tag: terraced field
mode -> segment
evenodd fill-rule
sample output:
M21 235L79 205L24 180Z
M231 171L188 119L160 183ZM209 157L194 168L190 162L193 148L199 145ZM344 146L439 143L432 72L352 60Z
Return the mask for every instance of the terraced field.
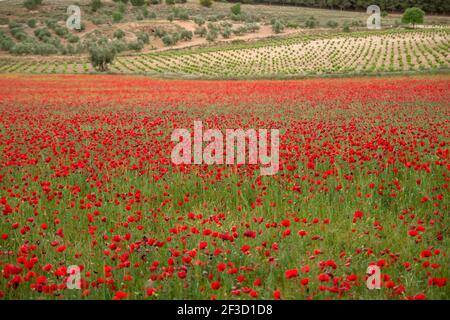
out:
M167 51L156 53L149 53L118 57L111 67L111 72L129 74L138 73L164 75L174 74L197 77L225 78L230 77L256 77L351 73L360 74L370 73L446 69L450 67L450 28L441 29L346 33L312 37L298 36L282 39L273 39L250 43ZM94 71L88 61L77 58L54 60L37 59L31 60L26 59L0 58L0 73L86 73Z

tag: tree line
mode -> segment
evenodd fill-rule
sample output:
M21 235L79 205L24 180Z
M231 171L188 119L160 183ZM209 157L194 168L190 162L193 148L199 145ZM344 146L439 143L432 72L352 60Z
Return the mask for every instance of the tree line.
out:
M255 4L259 3L268 4L274 4L300 6L328 9L352 10L365 11L369 5L378 5L382 11L391 12L401 12L410 7L416 7L420 8L429 14L450 14L450 0L228 0L228 2L239 2L249 4Z

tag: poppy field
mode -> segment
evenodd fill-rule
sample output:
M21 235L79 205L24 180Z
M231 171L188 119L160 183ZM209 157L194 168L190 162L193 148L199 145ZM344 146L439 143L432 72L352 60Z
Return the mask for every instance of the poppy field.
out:
M283 81L213 81L159 80L133 76L91 75L4 75L0 75L0 299L450 299L449 276L450 82L449 75L381 78L318 79ZM280 167L276 175L261 177L258 165L176 165L171 162L171 133L178 128L192 128L193 121L202 121L204 127L224 130L228 128L280 129ZM381 269L381 287L370 291L366 285L369 265ZM74 265L80 270L80 288L68 288Z

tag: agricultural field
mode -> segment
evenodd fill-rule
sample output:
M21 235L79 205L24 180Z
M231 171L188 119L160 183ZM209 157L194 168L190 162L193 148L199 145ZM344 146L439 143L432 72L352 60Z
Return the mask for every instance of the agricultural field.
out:
M137 73L161 76L177 75L182 77L213 78L235 78L299 76L345 74L370 74L396 72L449 70L450 64L450 29L433 30L370 32L362 32L350 34L343 34L289 37L285 38L193 49L178 50L118 57L111 66L110 72L130 74ZM87 60L66 59L28 60L0 60L0 73L91 73L95 71Z
M448 282L449 214L450 77L446 75L379 78L322 79L279 81L215 81L157 80L146 77L101 75L0 75L0 298L5 299L404 299L450 299ZM274 176L260 176L259 165L177 165L171 162L172 133L175 128L191 128L198 119L208 128L277 128L280 133L280 171ZM371 265L378 266L382 273L382 287L378 291L366 288L367 268ZM81 274L81 290L67 290L68 268L79 265Z
M69 30L66 24L68 17L66 0L46 0L36 8L28 9L18 0L0 1L0 73L77 74L104 72L119 74L144 74L156 77L217 79L232 78L274 78L339 75L364 75L368 74L441 72L449 69L450 60L449 49L450 44L449 17L444 15L427 14L418 26L402 22L402 12L383 12L380 22L380 30L367 30L368 14L364 11L349 11L260 4L240 4L214 1L210 7L201 6L197 0L151 0L83 0L76 2L80 9L80 29ZM100 48L107 50L115 58L103 71L91 62L93 53Z

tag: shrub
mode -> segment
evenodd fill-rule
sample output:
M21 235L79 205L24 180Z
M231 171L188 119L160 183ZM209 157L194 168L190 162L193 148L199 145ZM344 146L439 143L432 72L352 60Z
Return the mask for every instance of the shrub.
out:
M10 51L14 45L15 44L13 40L10 38L5 36L1 37L0 35L0 48L1 50Z
M23 27L13 27L15 28L10 28L10 31L14 38L20 41L24 41L28 37L27 35L22 28Z
M114 38L118 39L122 39L125 35L125 32L123 30L119 29L117 29L113 34Z
M57 25L57 20L53 19L47 19L45 22L46 26L51 29L54 29Z
M174 5L175 4L175 0L165 0L166 5Z
M137 36L137 40L143 42L144 44L148 44L150 39L148 33L144 32L139 32L135 35Z
M194 32L194 34L195 34L201 37L205 37L207 33L207 29L204 27L197 27Z
M195 16L193 19L193 20L198 26L202 26L205 22L205 19L201 18L203 17Z
M31 28L35 28L37 23L35 19L31 19L27 21L27 25Z
M44 40L46 38L50 38L51 36L51 35L50 31L46 28L39 28L34 31L34 35L40 40Z
M147 18L149 16L149 12L147 8L148 7L143 7L142 10L142 15Z
M260 28L260 27L258 23L247 23L246 22L245 27L247 30L247 31L251 32L255 32L259 30Z
M34 54L43 55L54 54L58 53L58 50L54 45L45 43L41 43L31 40L30 41L26 41L15 44L11 49L10 52L14 54Z
M106 44L99 46L93 46L89 49L90 59L92 66L97 70L101 72L107 71L109 64L111 64L115 58L116 52L113 46Z
M156 28L155 31L155 35L160 38L161 38L167 34L167 31L161 28Z
M348 23L345 23L342 30L344 32L350 32L350 27Z
M181 12L177 15L177 17L178 19L183 20L189 20L189 14L187 12L183 11Z
M93 17L91 21L92 21L93 24L98 25L104 24L107 23L105 19L104 18L94 17Z
M240 3L238 3L230 7L230 10L233 15L239 15L241 12L241 7Z
M297 22L289 21L288 21L285 26L288 28L290 28L295 29L299 27L299 24Z
M412 7L405 10L402 17L402 23L411 24L413 25L413 29L415 26L417 24L423 23L424 19L425 13L422 9L416 7Z
M284 25L280 20L276 19L275 19L272 24L272 31L277 34L283 32L285 27Z
M331 20L327 22L327 26L331 28L337 28L339 25L337 21Z
M113 22L117 23L121 21L123 18L123 16L121 12L115 11L117 12L113 12L112 18L113 16Z
M95 12L102 7L102 5L101 0L91 0L90 6L93 13L94 12Z
M70 43L75 43L79 42L79 37L75 35L69 34L69 35L67 39Z
M151 0L151 4L156 5L161 3L160 0Z
M119 40L113 40L110 44L117 53L124 51L128 49L127 43L125 41Z
M200 4L201 5L205 7L211 7L212 5L212 0L199 0Z
M310 28L310 29L314 28L318 25L318 21L312 16L306 20L305 25L306 28Z
M139 6L139 7L144 5L145 3L145 1L143 0L130 0L130 1L133 7L134 6Z
M207 34L206 39L207 41L212 42L216 40L218 36L218 32L215 30L209 30Z
M30 10L34 10L35 9L42 4L42 0L25 0L23 3L24 7Z
M58 26L54 28L54 30L57 35L61 37L65 37L69 32L69 31L66 27Z
M143 49L145 44L141 40L137 40L132 42L131 41L128 45L128 48L131 50L139 51Z
M226 39L230 38L231 34L231 29L229 27L225 27L221 32L222 37Z
M164 44L164 45L168 46L173 45L176 43L175 39L170 35L169 34L165 34L162 38L162 40Z
M180 34L181 41L182 40L183 40L187 41L192 39L193 35L192 31L186 30L182 30Z
M126 9L126 5L122 2L118 4L117 7L117 11L123 14L125 13Z

